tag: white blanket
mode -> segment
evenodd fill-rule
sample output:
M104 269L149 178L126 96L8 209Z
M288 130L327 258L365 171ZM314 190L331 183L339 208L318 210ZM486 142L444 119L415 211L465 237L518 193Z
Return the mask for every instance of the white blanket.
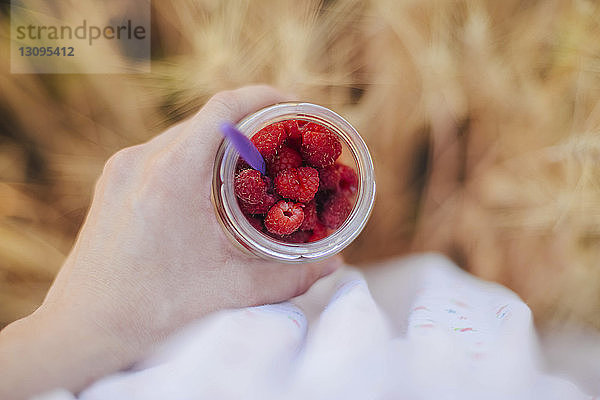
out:
M529 309L514 293L499 285L481 281L462 271L444 257L427 253L369 269L364 275L347 266L319 282L304 295L285 303L220 312L199 320L168 340L158 351L128 371L102 378L78 395L79 400L245 399L577 399L593 399L567 380L545 374L540 361L538 345ZM41 396L45 400L68 400L76 397L63 390Z

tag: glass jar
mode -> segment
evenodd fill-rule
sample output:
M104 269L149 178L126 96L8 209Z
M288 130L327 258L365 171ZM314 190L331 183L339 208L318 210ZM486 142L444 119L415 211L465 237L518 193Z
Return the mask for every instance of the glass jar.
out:
M322 125L338 136L342 143L342 154L339 159L345 164L354 167L359 179L356 197L352 211L343 224L328 236L318 241L307 243L288 243L280 241L260 232L253 227L241 211L234 192L234 179L238 154L229 141L223 141L218 149L213 170L212 199L218 218L224 229L237 245L260 257L283 262L300 262L320 260L338 253L352 242L360 233L366 224L373 207L376 191L374 168L368 148L356 130L344 119L334 112L324 107L309 103L286 102L272 105L262 109L248 116L238 123L237 128L244 134L249 137L270 124L291 119L302 120Z

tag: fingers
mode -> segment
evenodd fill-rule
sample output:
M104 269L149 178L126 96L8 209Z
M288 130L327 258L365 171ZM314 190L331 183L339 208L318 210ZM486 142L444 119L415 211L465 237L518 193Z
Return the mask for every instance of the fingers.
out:
M244 87L236 90L220 92L213 96L199 112L189 120L172 128L147 143L149 150L146 154L146 165L143 172L151 177L150 181L177 188L198 191L197 182L204 183L209 182L213 164L217 149L223 138L218 127L225 121L236 123L244 117L268 105L288 100L285 96L272 87L262 85Z
M235 90L219 92L210 99L197 115L199 117L204 114L215 117L219 120L224 120L236 123L245 116L265 106L287 100L286 96L272 87L265 85L255 85L240 88Z
M225 121L235 123L239 122L243 117L268 105L291 99L268 85L255 85L233 90L220 92L214 95L196 115L190 119L179 123L151 139L146 144L158 151L182 138L188 138L191 144L197 145L210 140L220 144L222 137L217 130L220 124Z
M290 298L303 294L318 280L336 271L342 264L342 260L340 256L336 256L325 260L313 263L308 263L301 266L301 268L296 269L295 279L290 279L291 288L290 286Z
M277 264L270 267L268 272L263 272L260 278L262 282L257 286L269 289L264 293L259 293L258 296L267 296L270 298L260 298L258 303L268 303L284 301L302 294L306 292L317 280L330 274L337 270L342 264L342 259L339 255L328 259L317 262L300 264Z
M223 138L219 130L220 124L225 121L236 123L244 117L268 105L288 100L286 96L270 86L260 85L256 86L249 86L234 90L220 92L213 96L191 121L187 129L182 135L182 143L189 153L188 161L195 166L200 162L208 160L212 162L218 146Z

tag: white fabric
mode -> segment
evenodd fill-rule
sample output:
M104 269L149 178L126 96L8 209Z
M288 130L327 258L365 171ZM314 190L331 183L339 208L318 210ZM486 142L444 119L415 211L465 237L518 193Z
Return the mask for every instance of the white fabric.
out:
M320 281L304 295L285 303L222 312L203 318L168 340L161 349L131 370L105 377L79 394L79 400L238 399L586 399L592 399L567 380L544 374L539 359L539 351L529 309L515 294L504 287L477 279L459 269L444 257L428 254L413 257L368 269L364 275L348 266ZM75 399L74 395L56 391L43 400Z

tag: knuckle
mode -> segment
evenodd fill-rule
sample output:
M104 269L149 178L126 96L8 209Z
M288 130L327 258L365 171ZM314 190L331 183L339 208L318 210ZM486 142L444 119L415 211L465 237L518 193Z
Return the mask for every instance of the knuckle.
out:
M310 264L305 266L301 273L298 274L294 296L298 296L306 292L318 278L318 271Z
M113 184L123 184L131 174L133 168L136 166L141 150L138 146L134 146L123 149L112 155L105 164L101 176L100 181L105 182L109 182Z
M107 174L110 175L124 172L128 169L132 167L136 160L138 154L140 150L135 147L128 147L117 152L110 157L105 164L103 174Z
M229 90L227 91L222 91L217 93L208 101L207 105L223 110L223 114L228 115L237 115L241 109L241 100L239 96L236 91Z

